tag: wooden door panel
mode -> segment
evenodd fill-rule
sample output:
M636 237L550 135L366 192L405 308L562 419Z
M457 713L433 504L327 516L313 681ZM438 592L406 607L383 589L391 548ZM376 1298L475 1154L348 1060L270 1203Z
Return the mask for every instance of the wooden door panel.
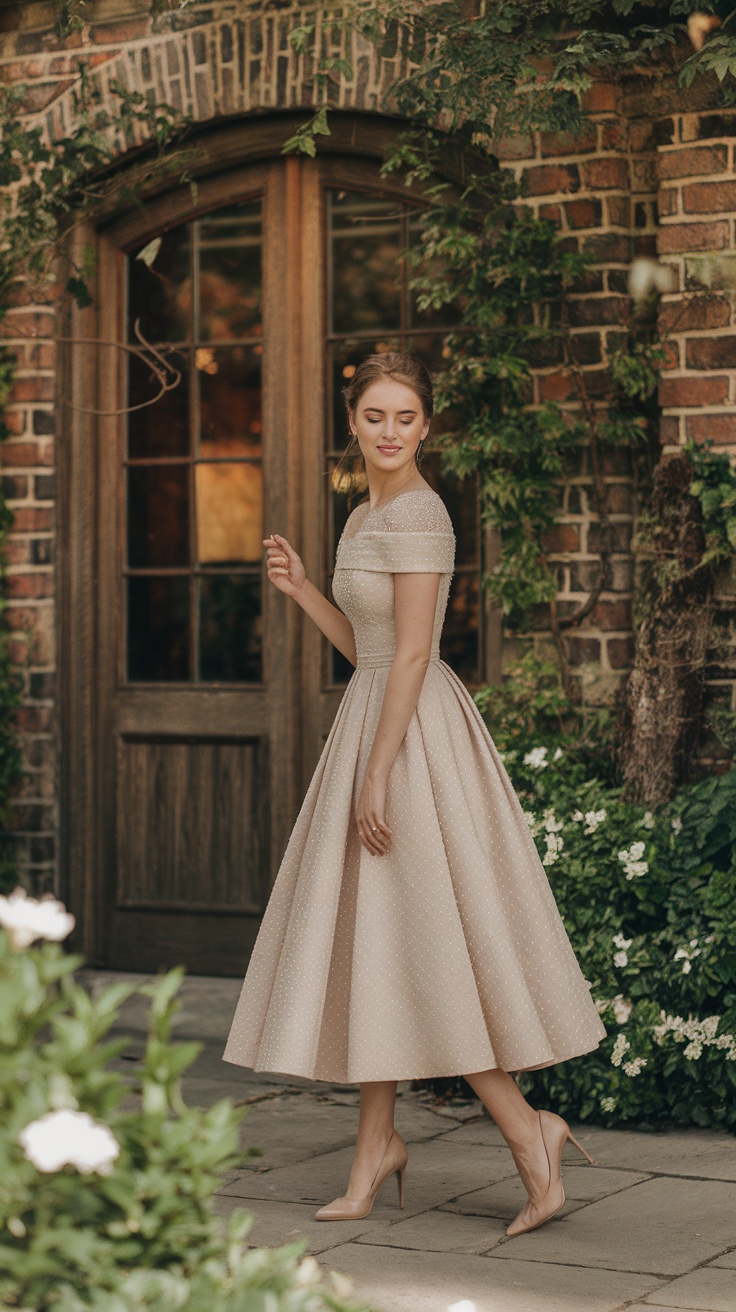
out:
M123 736L119 741L117 778L118 862L117 908L176 910L187 912L237 912L261 915L267 898L270 837L268 738L237 739L208 742L191 738Z

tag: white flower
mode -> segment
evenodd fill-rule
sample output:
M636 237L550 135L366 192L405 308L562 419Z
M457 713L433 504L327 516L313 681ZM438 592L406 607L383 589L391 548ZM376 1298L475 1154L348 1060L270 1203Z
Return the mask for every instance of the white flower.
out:
M318 1263L313 1256L307 1255L301 1261L296 1271L295 1282L300 1287L312 1285L318 1283L321 1278L321 1271Z
M630 1049L630 1044L624 1035L620 1033L617 1037L615 1041L611 1057L611 1063L616 1066L620 1066L624 1055Z
M660 1011L661 1023L653 1027L653 1036L659 1045L663 1044L667 1034L671 1033L676 1042L689 1041L684 1051L685 1057L689 1060L699 1059L704 1046L712 1046L725 1051L728 1060L736 1060L736 1036L729 1034L715 1035L721 1019L719 1015L707 1017L701 1022L690 1016L685 1020L680 1016L668 1015L663 1009Z
M634 1077L638 1075L643 1067L647 1065L647 1059L639 1057L627 1061L623 1065L623 1069L625 1074L630 1077Z
M543 821L544 829L549 833L556 833L563 829L564 825L563 821L557 819L554 812L554 808L550 807L543 812Z
M61 941L71 933L75 924L75 917L67 912L63 904L49 894L39 901L27 895L24 889L18 887L8 897L0 896L0 923L6 932L13 950L20 951L39 938L54 941Z
M655 817L651 811L647 810L640 821L640 825L648 829L652 829L655 824Z
M613 942L615 946L621 949L627 949L632 946L633 939L627 939L620 933L613 936Z
M644 842L639 841L631 844L630 849L624 849L618 852L618 859L624 866L627 880L643 876L649 869L647 862L641 860L646 846Z
M618 1024L625 1024L628 1020L633 1009L633 1004L630 1000L624 999L623 994L619 994L613 999L611 1004L614 1012L615 1018Z
M472 1300L464 1299L451 1305L448 1305L447 1312L477 1312L476 1304Z
M655 290L660 293L672 290L672 272L670 268L649 257L639 257L633 261L630 267L628 283L630 294L634 301L640 301L644 299Z
M523 814L529 828L532 832L535 830L537 823L537 819L533 812L529 811L524 811Z
M526 753L523 759L523 763L532 767L532 768L539 769L547 767L550 764L546 758L547 752L547 748L543 746L535 748Z
M564 842L561 836L555 832L547 832L545 836L547 849L542 861L543 865L548 866L558 860L560 851L564 848Z
M584 817L586 826L583 832L586 834L591 834L607 819L607 811L603 808L597 811L590 811L586 813Z
M628 956L626 951L621 951L614 954L613 961L615 966L620 967L625 967L628 963Z
M701 954L701 948L697 946L698 940L692 939L688 947L681 947L676 950L674 956L675 961L682 960L682 973L687 974L691 972L692 967L691 963L694 958Z
M598 1012L601 1014L605 1013L609 1006L612 1005L610 1000L606 999L598 999L595 1003Z
M672 819L671 824L673 830L676 835L682 831L683 825L682 819L680 817L676 817Z
M583 812L578 809L574 811L572 817L573 821L579 822L583 820L584 818Z
M352 1295L354 1291L354 1282L353 1278L333 1270L330 1273L330 1281L335 1292L338 1298L343 1299L349 1299Z
M603 1111L611 1113L615 1110L618 1101L613 1097L602 1097L600 1100L600 1106Z
M563 751L559 746L555 751L552 758L553 761L557 761L563 757Z
M120 1150L118 1142L108 1127L95 1121L88 1113L62 1109L47 1114L26 1126L17 1137L26 1157L43 1173L54 1173L69 1163L81 1172L109 1175Z

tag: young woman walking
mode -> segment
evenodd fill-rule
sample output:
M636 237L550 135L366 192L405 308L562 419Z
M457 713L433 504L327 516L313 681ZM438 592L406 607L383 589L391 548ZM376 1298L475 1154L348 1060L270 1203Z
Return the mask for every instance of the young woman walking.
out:
M488 1110L510 1148L529 1198L506 1232L515 1235L548 1221L565 1203L560 1167L565 1142L573 1137L565 1120L551 1111L531 1109L511 1074L554 1064L593 1050L606 1033L571 946L518 799L473 698L438 652L454 564L455 538L446 506L422 476L417 465L433 412L432 382L423 364L411 356L393 353L368 357L344 391L351 433L364 459L369 495L350 514L338 545L333 583L337 609L307 579L298 553L279 533L265 539L269 580L299 604L339 651L355 666L287 846L252 955L223 1058L245 1067L361 1086L356 1153L345 1194L315 1213L320 1221L365 1217L387 1176L397 1173L401 1206L408 1151L393 1122L397 1080L462 1074Z

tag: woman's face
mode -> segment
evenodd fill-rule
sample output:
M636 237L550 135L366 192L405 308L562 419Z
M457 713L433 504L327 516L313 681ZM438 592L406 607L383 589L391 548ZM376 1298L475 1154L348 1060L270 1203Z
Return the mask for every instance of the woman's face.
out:
M413 462L419 443L429 431L429 421L425 416L420 398L407 384L391 379L375 381L365 389L350 417L352 430L357 434L358 442L366 463L366 469L379 473L397 470Z

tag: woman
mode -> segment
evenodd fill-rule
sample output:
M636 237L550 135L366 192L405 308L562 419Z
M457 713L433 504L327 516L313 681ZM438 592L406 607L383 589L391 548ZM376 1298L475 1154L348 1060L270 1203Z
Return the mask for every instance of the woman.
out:
M299 555L281 534L264 538L270 582L297 602L356 669L350 679L291 836L257 938L223 1059L249 1067L360 1086L360 1115L355 1157L346 1194L315 1213L320 1221L363 1217L387 1176L397 1173L401 1207L408 1148L392 1124L397 1080L462 1074L496 1121L514 1157L529 1198L506 1232L511 1235L539 1226L562 1207L561 1158L568 1137L583 1152L561 1116L531 1109L510 1073L554 1064L596 1048L606 1033L570 945L522 810L473 698L438 652L453 569L455 540L447 508L419 472L418 461L433 413L432 382L422 363L407 354L369 356L344 391L351 433L365 461L369 496L350 514L338 546L333 585L338 610L307 580Z

